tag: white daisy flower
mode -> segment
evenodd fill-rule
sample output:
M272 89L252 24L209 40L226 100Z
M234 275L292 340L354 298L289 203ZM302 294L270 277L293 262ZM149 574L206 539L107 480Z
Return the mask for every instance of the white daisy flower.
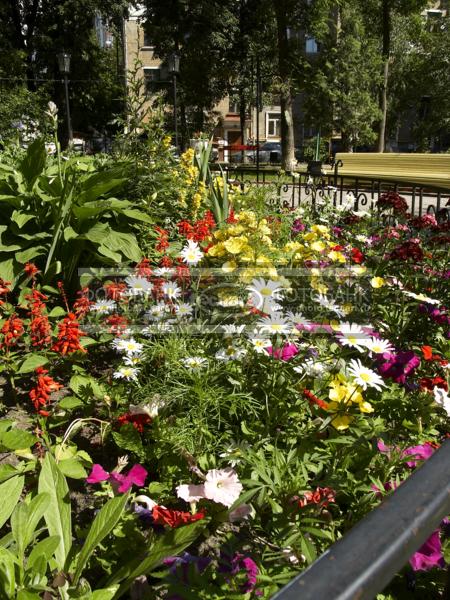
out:
M404 295L408 295L407 296L417 300L423 302L434 305L439 305L441 300L437 300L430 298L423 294L418 294L404 290L403 291Z
M171 282L166 282L168 283L163 284L162 289L163 293L170 299L172 300L176 299L181 295L182 291L180 287L176 284Z
M133 338L126 339L120 338L116 338L112 343L113 346L117 351L126 353L129 356L138 355L142 352L143 348L143 344L139 343Z
M245 349L238 348L231 345L219 351L215 354L215 358L222 361L227 362L233 360L238 360L242 358L246 353Z
M275 313L267 317L258 321L257 324L260 332L266 332L270 334L285 334L289 333L291 329L291 325L288 319L279 313Z
M319 361L313 358L309 358L304 360L302 364L293 368L294 371L302 375L306 375L312 377L318 377L323 375L330 370L331 366L321 361Z
M393 347L388 340L380 339L373 337L366 342L366 346L371 356L375 354L382 354L395 351Z
M192 315L193 311L193 306L187 303L181 303L175 306L175 312L179 317L183 317Z
M140 356L132 355L130 356L125 356L124 359L124 363L128 366L134 366L140 364L141 360Z
M345 313L336 303L331 300L326 296L322 294L313 297L313 300L320 304L324 308L333 312L340 317L344 317Z
M252 305L256 308L265 312L269 312L264 310L265 305L274 300L281 300L283 289L279 282L271 280L265 280L261 278L257 279L254 279L251 284L245 288L251 292L250 298Z
M118 370L114 372L113 377L116 379L124 379L128 381L136 381L139 370L130 366L121 366Z
M354 382L365 390L369 387L372 387L380 391L382 387L385 387L383 380L379 375L372 370L362 365L361 361L352 359L347 368L348 373L354 378Z
M358 351L362 352L367 349L367 342L371 339L363 330L360 326L354 323L344 322L340 322L339 327L340 333L337 334L338 339L342 345L357 349Z
M303 315L302 313L287 312L286 315L289 320L294 327L299 326L303 328L307 328L307 329L311 326L311 322L306 319Z
M204 255L199 246L197 242L190 240L189 239L187 244L180 253L180 255L185 263L189 265L197 265L202 259Z
M148 308L150 309L145 313L145 317L149 320L156 320L161 319L164 315L170 311L169 307L164 303L160 302Z
M124 280L128 287L128 293L133 296L140 295L149 294L153 287L151 283L144 277L129 276Z
M184 365L186 367L190 369L191 370L199 370L206 367L207 365L207 359L202 357L194 356L192 357L188 357L181 359L181 361Z
M245 325L226 324L227 325L222 325L221 327L223 331L226 335L240 335L244 330L245 329Z
M146 404L142 405L130 405L129 410L129 414L145 414L152 418L158 417L159 410L164 406L164 402L159 398L155 398L150 402Z
M176 271L172 268L163 267L159 267L154 270L154 275L157 277L167 277L173 275Z
M252 344L254 349L257 353L265 353L266 348L272 347L272 343L270 339L258 338L253 338L249 340Z
M116 304L114 300L99 300L94 304L90 306L90 310L105 314L108 313L113 312L116 308Z

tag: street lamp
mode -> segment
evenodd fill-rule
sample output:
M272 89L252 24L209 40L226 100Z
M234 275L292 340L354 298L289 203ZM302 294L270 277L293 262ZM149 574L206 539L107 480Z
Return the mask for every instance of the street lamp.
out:
M65 96L66 108L67 122L68 134L69 146L72 145L73 140L73 136L71 120L70 111L69 99L68 82L68 76L70 72L70 64L71 56L67 52L62 52L57 55L59 69L60 73L64 76Z
M178 150L178 130L177 107L177 76L180 71L180 58L178 54L174 53L169 56L168 65L169 69L169 73L172 74L173 82L173 91L174 113L174 126L175 142L175 146Z

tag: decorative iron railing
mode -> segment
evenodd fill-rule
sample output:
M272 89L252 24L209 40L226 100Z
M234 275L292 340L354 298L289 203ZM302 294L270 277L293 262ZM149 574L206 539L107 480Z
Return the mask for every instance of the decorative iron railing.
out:
M431 457L375 509L363 519L340 540L334 544L307 569L273 596L273 600L370 600L380 593L440 524L443 518L450 513L450 440L448 440ZM442 598L450 598L450 579L447 588ZM430 599L435 596L430 592Z
M374 207L380 195L389 191L396 191L407 200L410 213L415 216L420 216L424 214L435 214L439 221L450 221L450 190L424 187L414 183L397 182L392 180L373 179L369 177L347 177L339 174L339 168L343 165L339 160L335 165L326 167L324 174L301 172L284 174L278 169L271 167L266 167L258 169L251 165L227 165L222 167L226 174L228 181L239 184L243 189L251 185L264 186L271 186L274 192L274 199L286 208L295 208L309 202L320 203L320 198L330 197L336 207L351 206L355 211L368 209Z

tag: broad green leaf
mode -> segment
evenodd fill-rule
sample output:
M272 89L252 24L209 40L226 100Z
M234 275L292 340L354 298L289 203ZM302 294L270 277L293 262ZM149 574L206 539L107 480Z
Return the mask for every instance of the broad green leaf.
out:
M102 245L99 245L97 249L99 253L117 263L120 263L122 258L121 254L114 252L108 248Z
M20 590L17 595L17 599L15 600L41 600L42 596L40 594L31 592L26 590Z
M122 214L132 219L144 222L151 224L155 221L149 216L141 211L140 211L136 209L126 209L122 211Z
M116 179L112 178L110 172L106 171L97 173L84 182L83 183L84 190L78 196L77 200L80 205L98 200L102 196L109 193L113 190L117 190L126 182L126 178Z
M48 316L51 317L65 317L66 315L66 311L64 308L60 307L54 307L50 312Z
M33 371L38 367L42 366L48 363L48 359L42 355L34 353L35 354L29 354L20 367L18 371L19 374L29 373Z
M49 536L36 544L30 554L28 558L27 565L27 570L29 569L33 570L33 566L39 557L43 556L47 562L53 554L58 546L60 540L59 536Z
M20 429L14 428L8 431L0 433L0 445L10 450L16 450L29 448L36 443L37 439L33 434L27 431Z
M92 600L112 600L112 599L119 588L119 584L114 586L110 586L110 587L97 590L93 591L92 596Z
M102 246L116 252L121 252L126 257L135 262L139 262L142 257L142 255L134 235L117 231L113 231L111 230L108 236L102 241Z
M24 547L26 547L30 542L36 529L39 522L42 518L46 509L47 504L49 501L49 495L46 493L40 493L32 499L28 506L28 520L26 528L25 542Z
M15 274L15 270L16 270L15 266L17 263L11 258L4 260L0 259L0 278L6 281L14 282Z
M17 224L20 230L26 223L30 221L35 220L35 216L32 214L16 210L12 213L11 217L11 221Z
M110 227L106 224L102 223L97 223L88 230L88 231L83 234L83 237L96 244L101 244L108 235L110 231Z
M24 476L19 476L7 480L0 485L0 496L1 500L0 505L0 528L2 527L11 515L20 498L24 483Z
M59 406L60 407L65 410L69 410L80 407L84 404L82 400L74 396L64 397L58 404Z
M28 147L26 155L20 166L20 170L27 184L29 189L31 189L38 177L42 172L45 166L47 157L45 146L45 142L43 138L38 138Z
M83 466L77 458L71 458L62 460L57 464L61 472L67 477L74 479L83 479L87 477L87 473Z
M4 464L0 465L0 483L10 479L18 474L18 470L11 465L7 464ZM1 523L0 526L1 528Z
M65 228L63 233L65 241L69 241L69 240L77 238L80 235L70 226L69 226Z
M15 575L15 567L16 559L14 555L8 550L6 548L0 547L0 598L10 599L15 597L16 586Z
M133 452L138 456L142 457L144 453L142 442L140 435L136 429L130 424L126 424L120 428L120 432L118 431L112 432L113 439L119 448Z
M36 247L32 247L20 252L15 253L15 258L19 263L23 264L32 260L38 256L46 254L46 248L43 246L38 246Z
M134 558L117 571L107 582L107 587L123 581L114 599L121 597L129 588L135 579L141 575L150 573L154 569L161 565L165 557L177 555L194 542L205 528L207 522L204 519L185 526L167 531L164 535L158 538L148 551L148 555L143 557L141 556Z
M74 576L74 583L76 584L89 558L95 549L101 542L113 529L120 519L128 499L128 494L124 494L108 501L102 508L97 515L90 529L82 549L79 555Z
M50 536L58 535L60 539L59 545L55 551L55 558L59 568L62 570L72 543L71 509L69 493L69 489L65 478L58 468L52 455L48 452L45 457L39 478L38 488L39 492L48 492L51 496L44 516Z

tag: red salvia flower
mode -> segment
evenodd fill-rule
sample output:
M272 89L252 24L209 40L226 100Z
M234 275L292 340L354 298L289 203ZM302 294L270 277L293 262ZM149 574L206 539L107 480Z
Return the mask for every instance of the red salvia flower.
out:
M158 252L162 252L168 248L170 244L168 240L169 236L169 235L168 231L156 225L155 229L158 234L157 243L155 247L156 251Z
M49 371L39 366L35 371L37 375L37 379L36 386L28 393L37 411L44 416L48 416L49 412L42 410L42 407L47 406L50 394L62 388L63 386L55 381L52 377L47 375Z
M308 389L304 389L303 391L303 395L308 399L311 405L314 404L325 410L329 409L328 403L324 401L315 395L309 390Z
M115 314L107 316L104 322L110 326L110 333L120 336L127 328L129 322L127 318L120 315Z
M3 335L3 341L0 345L0 348L3 347L9 348L16 343L21 338L24 333L24 328L23 321L14 314L10 318L5 321L1 330L0 331Z
M237 222L237 219L235 218L235 214L233 209L231 208L229 212L229 215L227 219L226 220L227 223L232 224Z
M303 494L303 498L294 497L294 500L299 508L302 508L308 505L314 504L315 505L319 505L323 508L326 508L330 503L334 503L336 494L334 490L328 487L320 488L322 487L317 487L315 491L308 491Z
M37 290L34 287L31 294L25 297L28 301L29 315L31 317L30 326L31 345L35 347L41 348L51 343L51 326L46 313L46 306L45 301L47 301L48 297Z
M152 510L152 514L155 524L167 525L172 528L176 528L182 525L188 524L202 519L205 517L205 513L201 512L197 512L196 514L192 514L189 512L185 512L164 508L160 506L155 506Z
M24 267L24 271L26 275L34 280L36 275L41 272L38 269L35 264L28 262L27 262Z
M168 256L164 256L160 259L159 264L159 266L163 268L171 268L173 265L173 260Z
M58 339L51 349L56 352L60 353L64 355L78 351L85 352L87 350L80 345L80 337L87 335L79 329L79 324L74 313L69 313L67 317L63 319L63 321L58 324Z
M134 413L127 413L120 416L116 419L120 427L125 424L132 424L135 429L140 433L144 433L144 426L148 425L152 422L152 418L148 415L144 413L132 414Z
M77 293L78 297L76 301L74 302L73 309L77 319L81 319L88 313L93 302L89 298L89 291L90 291L88 287L84 287L79 291Z
M105 284L104 287L107 298L112 300L117 301L121 300L127 289L127 285L123 282L110 282L112 283Z
M149 277L152 275L153 271L150 265L150 262L148 258L144 258L136 265L135 270L136 275L142 277Z

